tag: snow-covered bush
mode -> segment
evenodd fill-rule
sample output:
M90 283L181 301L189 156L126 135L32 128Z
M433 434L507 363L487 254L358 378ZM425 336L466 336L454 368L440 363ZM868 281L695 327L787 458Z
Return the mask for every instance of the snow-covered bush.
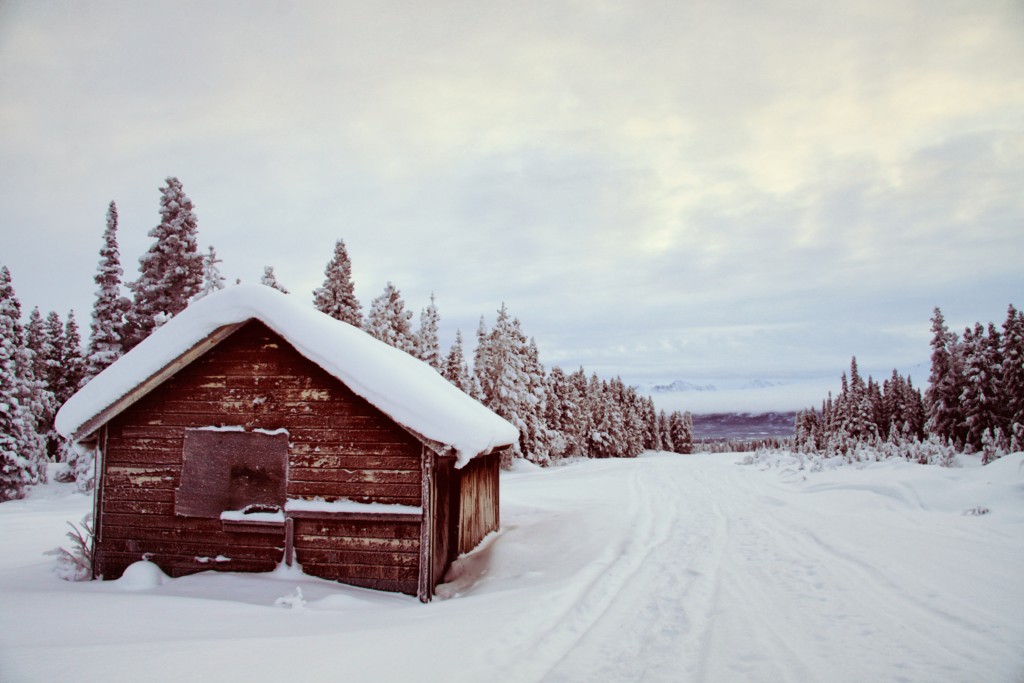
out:
M71 549L60 548L56 571L60 578L70 581L80 581L91 580L93 575L93 541L94 531L91 512L81 519L80 527L68 521L71 530L66 535L71 541Z

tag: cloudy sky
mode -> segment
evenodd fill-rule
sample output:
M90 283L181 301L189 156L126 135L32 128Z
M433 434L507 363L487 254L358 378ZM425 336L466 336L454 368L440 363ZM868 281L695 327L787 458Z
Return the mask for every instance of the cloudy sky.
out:
M536 338L546 365L579 366L634 381L733 381L837 376L855 353L864 369L908 369L922 385L927 373L929 317L937 304L953 325L1003 320L1008 303L1024 305L1024 9L1020 1L658 2L351 2L77 3L6 0L0 7L0 262L10 267L22 306L75 311L87 322L107 203L119 204L121 256L132 279L158 217L159 187L177 175L197 207L201 244L216 246L226 276L255 282L269 263L295 296L310 300L338 237L346 240L364 307L392 280L417 313L435 291L447 340L458 326L471 337L482 312L491 321L502 300Z

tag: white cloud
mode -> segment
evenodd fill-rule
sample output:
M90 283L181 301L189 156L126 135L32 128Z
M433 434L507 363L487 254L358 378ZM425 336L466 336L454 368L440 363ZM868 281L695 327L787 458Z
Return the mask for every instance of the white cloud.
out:
M16 171L0 190L0 244L25 303L87 310L106 202L116 198L122 214L122 252L130 277L157 216L157 189L167 174L179 175L198 208L202 244L216 244L228 275L252 281L271 263L284 283L303 297L318 284L336 238L347 239L360 295L366 303L393 279L417 312L434 289L445 323L469 333L505 299L550 362L594 364L605 371L651 375L712 368L757 374L760 365L786 373L843 366L854 353L905 363L928 351L920 337L887 334L891 327L919 319L925 336L932 305L953 306L971 319L998 319L1024 283L1015 255L1024 251L1022 179L1024 152L1021 9L1016 3L662 3L344 4L269 3L165 5L6 3L0 10L0 122L11 133L0 140L0 164Z

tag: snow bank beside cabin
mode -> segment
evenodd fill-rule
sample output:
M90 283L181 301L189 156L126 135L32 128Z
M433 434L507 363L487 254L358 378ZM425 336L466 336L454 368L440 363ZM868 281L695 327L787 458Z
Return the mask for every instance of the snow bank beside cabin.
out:
M429 365L374 338L359 329L296 302L288 296L263 285L237 285L198 300L93 379L61 408L54 423L61 435L80 439L88 434L78 433L87 423L220 328L257 319L288 341L295 349L401 425L430 440L452 447L457 452L459 468L477 455L515 443L519 430L449 383Z

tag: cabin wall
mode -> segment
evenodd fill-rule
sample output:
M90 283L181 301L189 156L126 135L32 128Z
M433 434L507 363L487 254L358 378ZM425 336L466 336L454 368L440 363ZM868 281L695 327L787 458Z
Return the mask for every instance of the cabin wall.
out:
M487 534L498 529L500 525L499 504L499 467L500 453L474 458L458 472L459 477L459 505L457 555L470 551L478 545Z
M221 520L176 515L174 493L180 482L185 429L212 426L243 426L247 429L289 430L287 498L337 498L421 506L421 444L387 417L307 359L261 323L251 321L109 422L105 429L96 553L96 572L114 579L130 564L147 555L167 573L176 576L212 569L232 571L268 571L282 559L285 531L280 527L225 530ZM336 517L321 520L305 518L296 520L295 539L296 559L311 573L354 584L415 593L416 568L409 564L418 556L420 517L398 521L345 521Z

